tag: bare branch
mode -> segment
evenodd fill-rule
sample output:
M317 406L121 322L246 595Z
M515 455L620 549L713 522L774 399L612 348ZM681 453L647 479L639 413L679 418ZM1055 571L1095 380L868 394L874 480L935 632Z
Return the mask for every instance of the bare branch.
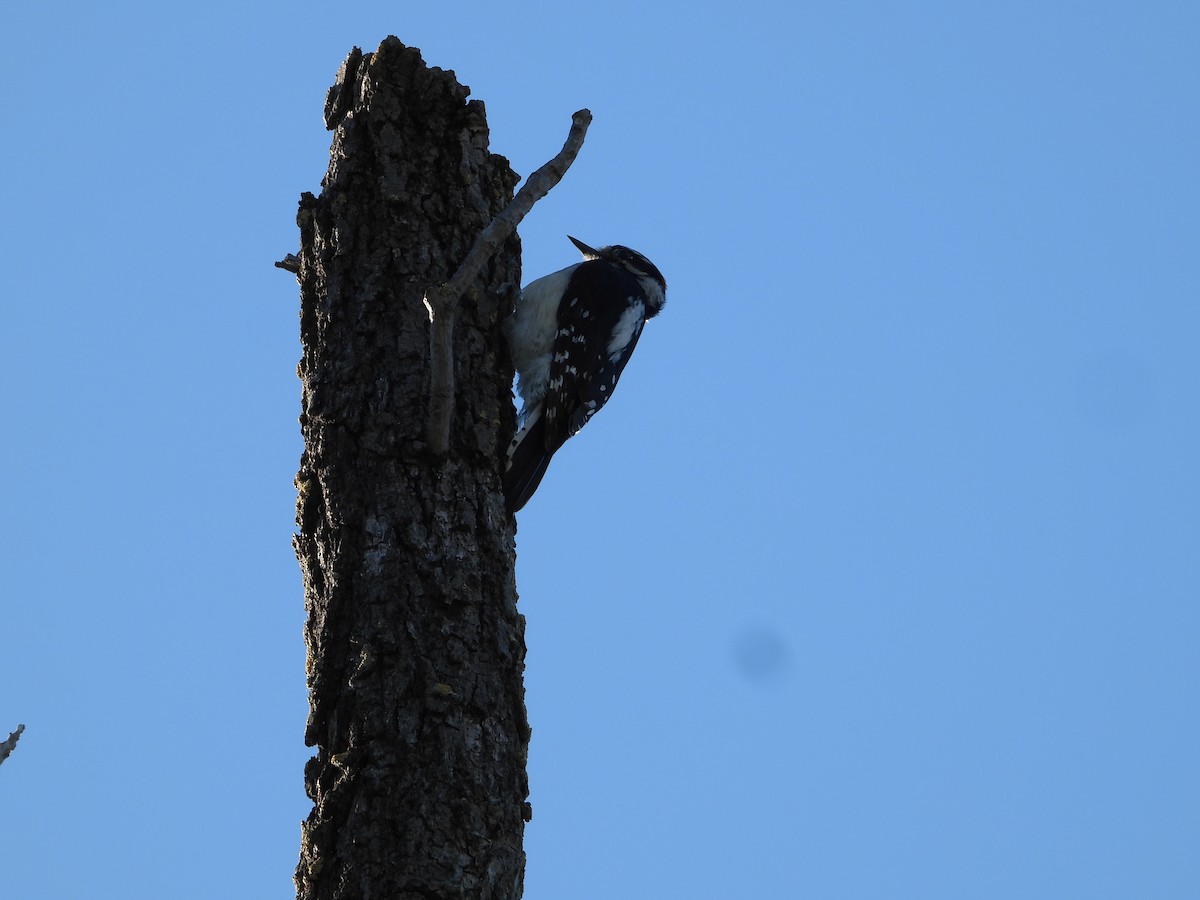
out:
M486 262L513 232L535 203L556 186L573 162L582 146L593 115L583 108L572 115L572 126L562 150L552 159L530 176L514 198L477 238L458 270L444 290L456 299L462 296Z
M4 762L15 748L19 739L25 728L24 724L20 724L15 731L11 733L7 740L0 744L0 763Z
M431 449L439 455L448 452L450 425L454 394L453 349L453 326L456 304L488 260L511 235L534 204L556 186L573 162L582 146L593 116L588 109L581 109L572 115L572 125L566 141L558 154L532 174L504 210L478 235L466 257L450 280L427 293L425 303L430 312L431 399L428 438Z

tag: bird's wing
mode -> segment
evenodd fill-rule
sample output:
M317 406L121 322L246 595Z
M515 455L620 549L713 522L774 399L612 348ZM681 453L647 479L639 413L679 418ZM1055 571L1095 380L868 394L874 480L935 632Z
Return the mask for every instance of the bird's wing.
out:
M554 338L545 408L545 449L552 454L569 438L578 432L610 398L640 336L646 320L646 308L637 279L609 265L585 263L577 269L559 309L559 327Z

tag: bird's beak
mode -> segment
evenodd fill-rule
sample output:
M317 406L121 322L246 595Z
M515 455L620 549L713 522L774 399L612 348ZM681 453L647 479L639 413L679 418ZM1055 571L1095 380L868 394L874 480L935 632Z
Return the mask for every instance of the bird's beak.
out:
M575 245L586 258L597 258L599 255L596 250L575 238L568 235L569 240Z

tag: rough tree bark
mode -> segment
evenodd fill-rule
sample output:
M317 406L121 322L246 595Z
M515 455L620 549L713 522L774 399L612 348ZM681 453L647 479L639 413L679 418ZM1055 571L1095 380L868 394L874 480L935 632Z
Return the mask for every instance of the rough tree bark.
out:
M529 813L525 764L529 733L523 698L524 622L516 609L514 529L499 489L499 461L514 426L510 368L497 325L519 290L519 240L510 236L458 303L454 327L454 397L447 453L429 447L431 321L424 294L450 278L476 236L510 201L517 179L504 158L489 153L484 109L449 72L426 67L418 51L388 37L374 54L350 53L326 102L326 125L336 133L321 196L303 195L299 211L304 455L299 469L296 549L305 582L310 712L305 741L317 749L304 774L314 808L304 825L296 891L303 900L338 898L520 898L524 873L523 829Z

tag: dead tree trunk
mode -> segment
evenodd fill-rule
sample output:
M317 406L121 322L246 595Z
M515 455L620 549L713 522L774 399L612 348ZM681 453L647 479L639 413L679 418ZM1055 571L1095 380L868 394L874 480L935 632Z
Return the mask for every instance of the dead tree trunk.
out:
M310 712L305 741L318 749L305 770L305 785L315 806L303 827L296 891L303 900L338 898L520 898L524 873L523 830L528 814L525 762L529 734L523 699L524 623L516 608L513 527L499 490L499 462L514 425L509 366L497 323L519 291L519 241L509 237L457 304L453 351L454 395L448 453L435 452L427 439L431 401L430 314L423 300L427 291L449 280L478 233L506 206L517 180L505 159L489 153L484 108L446 71L426 67L418 51L388 37L374 54L350 54L326 103L326 125L336 133L321 196L304 195L299 211L304 455L299 470L296 549L305 582Z

